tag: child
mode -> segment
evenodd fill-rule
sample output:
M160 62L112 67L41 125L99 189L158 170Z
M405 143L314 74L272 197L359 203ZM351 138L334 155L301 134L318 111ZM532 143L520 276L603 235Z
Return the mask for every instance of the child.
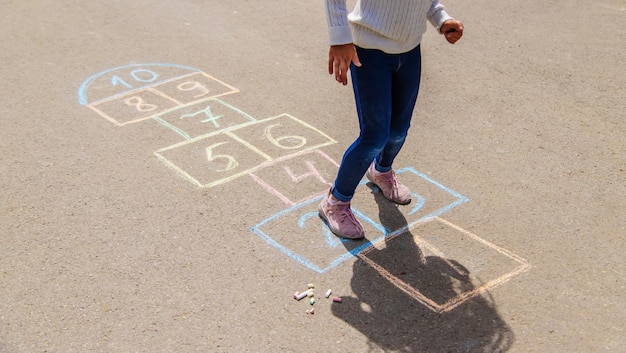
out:
M439 30L452 45L463 35L463 24L449 16L438 0L357 0L354 10L348 14L345 0L326 0L326 12L329 29L329 42L330 46L328 66L329 74L334 74L336 81L347 85L347 71L350 70L360 129L360 135L345 152L334 183L319 205L320 216L337 236L350 239L360 239L364 237L364 229L351 211L350 202L363 175L379 187L385 197L396 204L407 204L411 202L410 189L398 181L391 166L406 138L419 89L421 70L420 42L428 21Z

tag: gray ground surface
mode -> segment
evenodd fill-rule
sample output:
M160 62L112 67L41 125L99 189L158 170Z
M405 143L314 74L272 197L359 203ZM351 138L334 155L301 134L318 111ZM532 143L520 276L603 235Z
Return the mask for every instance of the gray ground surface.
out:
M423 40L423 83L410 137L396 164L400 176L417 194L412 205L392 207L369 185L361 185L353 204L367 224L369 241L342 243L325 233L315 213L317 201L336 170L335 164L358 132L350 88L338 85L326 73L326 27L322 1L77 1L4 0L0 5L0 186L0 352L626 352L625 274L626 180L625 108L626 4L623 0L573 1L446 1L449 11L466 24L466 36L452 47L431 29ZM315 315L307 314L308 302L292 300L293 291L306 289L309 282L316 285ZM344 302L334 304L322 294L330 287Z

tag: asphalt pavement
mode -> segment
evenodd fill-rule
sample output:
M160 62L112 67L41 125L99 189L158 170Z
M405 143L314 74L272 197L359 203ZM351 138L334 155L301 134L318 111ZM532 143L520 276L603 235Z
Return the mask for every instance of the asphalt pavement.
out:
M466 25L463 39L452 46L430 27L422 42L423 80L408 140L394 166L400 179L413 190L413 201L407 206L393 206L365 179L359 187L352 204L367 233L364 241L342 241L330 234L317 215L317 204L332 182L343 153L359 133L351 88L337 84L327 72L327 33L323 1L155 1L6 0L0 4L0 271L0 352L571 352L626 352L625 240L626 228L626 63L626 4L623 0L573 1L444 1L448 11ZM312 285L312 297L294 300L294 292L304 292Z

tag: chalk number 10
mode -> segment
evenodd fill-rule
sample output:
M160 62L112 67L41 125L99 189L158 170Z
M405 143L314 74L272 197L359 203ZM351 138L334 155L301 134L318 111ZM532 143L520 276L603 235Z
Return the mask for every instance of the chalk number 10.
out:
M158 74L153 71L144 69L140 69L136 70L133 70L131 73L132 78L136 81L142 83L150 83L155 81L159 77ZM134 88L131 84L120 78L120 77L116 75L112 77L111 82L113 86L121 85L130 88Z

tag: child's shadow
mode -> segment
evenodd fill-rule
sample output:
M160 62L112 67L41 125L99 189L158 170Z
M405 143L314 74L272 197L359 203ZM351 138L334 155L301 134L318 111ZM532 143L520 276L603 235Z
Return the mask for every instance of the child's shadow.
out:
M481 294L448 311L437 312L437 306L429 307L427 302L442 304L462 293L470 292L474 287L470 279L468 270L456 261L436 256L426 256L414 240L413 235L408 231L394 238L387 238L384 249L370 251L356 259L353 268L352 288L357 297L343 297L343 303L332 303L333 314L351 325L368 337L370 343L385 350L409 352L505 352L510 348L514 340L513 332L498 314L494 302ZM393 231L407 226L407 222L397 206L386 200L376 188L371 186L378 206L381 223L386 229ZM389 274L399 281L392 283ZM422 297L416 297L413 293L420 293ZM383 276L381 271L386 271L387 277Z

